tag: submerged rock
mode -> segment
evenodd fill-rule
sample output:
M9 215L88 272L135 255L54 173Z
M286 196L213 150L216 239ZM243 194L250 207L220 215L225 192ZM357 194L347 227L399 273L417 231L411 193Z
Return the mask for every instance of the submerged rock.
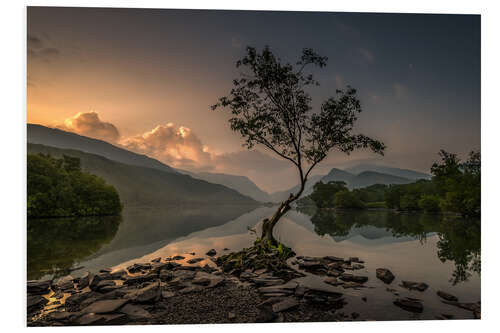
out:
M215 249L210 249L206 254L206 255L211 256L215 256L217 253Z
M206 259L203 258L195 258L188 260L187 263L190 264L194 264L202 261Z
M405 310L410 312L421 313L423 312L423 306L421 302L419 301L414 300L406 298L404 299L399 298L394 301L395 305Z
M443 291L437 291L437 295L442 298L448 301L457 302L458 300L459 299L455 296L450 294Z
M368 281L368 277L364 276L359 276L351 274L345 273L340 276L340 279L344 281L360 283L364 283Z
M402 284L400 286L410 290L417 290L421 292L425 291L428 287L429 286L425 283L421 282L403 281L402 280Z
M376 277L383 281L386 284L390 284L395 278L395 277L392 272L388 269L384 268L377 268L376 271Z

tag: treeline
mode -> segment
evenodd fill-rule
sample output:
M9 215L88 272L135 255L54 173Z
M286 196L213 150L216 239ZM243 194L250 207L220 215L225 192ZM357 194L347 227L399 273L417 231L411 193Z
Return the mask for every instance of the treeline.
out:
M37 154L27 154L27 209L28 217L58 217L115 215L121 213L122 205L116 189L97 176L81 170L80 159L64 155L63 158L58 159L49 155Z
M312 194L298 201L298 205L304 206L313 204L319 208L358 209L387 207L403 211L448 212L459 213L464 216L480 216L481 197L481 179L480 152L471 152L467 160L462 162L458 159L457 155L441 150L439 154L442 162L433 164L430 171L433 176L431 180L419 180L411 184L395 185L385 185L377 184L365 188L349 191L344 182L315 183Z

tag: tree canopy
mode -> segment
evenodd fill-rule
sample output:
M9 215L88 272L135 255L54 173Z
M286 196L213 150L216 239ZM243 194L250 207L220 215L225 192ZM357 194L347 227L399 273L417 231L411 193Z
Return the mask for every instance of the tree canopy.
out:
M92 174L82 171L79 158L64 155L60 160L49 155L37 154L28 154L27 161L27 189L28 194L27 203L28 217L58 217L81 216L115 215L120 213L122 208L119 196L114 187L108 184L101 178Z
M309 68L325 68L328 58L319 55L309 48L303 49L301 57L294 64L283 62L266 46L260 53L254 47L247 47L245 56L235 64L240 71L239 77L233 80L233 87L227 96L222 97L211 109L229 108L232 116L229 121L232 130L238 132L245 141L244 146L250 149L257 145L261 145L297 167L300 181L300 188L295 194L291 194L288 200L284 202L269 222L271 228L263 228L263 235L266 231L272 239L272 228L280 218L290 209L289 204L300 197L311 170L327 156L330 151L335 150L348 154L358 148L367 148L376 153L382 154L385 148L383 143L361 134L353 133L354 125L361 110L361 104L356 95L356 90L349 86L344 90L336 90L335 95L325 100L318 110L313 110L311 97L308 91L310 87L319 85Z

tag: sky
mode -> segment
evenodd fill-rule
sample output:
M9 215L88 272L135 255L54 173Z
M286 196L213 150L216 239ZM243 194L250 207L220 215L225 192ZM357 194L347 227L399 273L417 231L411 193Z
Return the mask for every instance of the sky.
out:
M210 107L219 97L227 95L238 72L234 63L244 55L247 44L260 49L267 45L284 61L295 63L304 47L311 48L329 59L327 67L313 73L322 85L310 91L315 109L336 91L349 84L357 89L362 108L355 130L384 142L388 149L383 157L362 150L348 156L334 152L315 169L316 174L326 173L333 167L340 168L358 163L373 163L428 172L431 164L438 159L438 150L443 149L465 157L470 150L480 150L481 79L480 74L480 15L454 15L246 11L29 7L27 19L27 121L57 128L100 139L155 158L171 166L192 171L202 171L244 175L268 192L287 189L297 183L298 177L293 166L261 148L249 151L242 147L243 140L228 127L229 112L212 111Z

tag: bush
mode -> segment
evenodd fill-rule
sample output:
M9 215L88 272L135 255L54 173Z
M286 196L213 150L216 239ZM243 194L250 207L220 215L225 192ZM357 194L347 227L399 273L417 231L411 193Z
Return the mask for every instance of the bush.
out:
M438 197L433 195L423 195L418 202L418 207L426 212L439 212L440 210L440 201Z
M334 204L335 208L348 209L364 209L365 207L364 203L360 200L357 198L355 194L347 190L343 190L345 191L336 192L334 200Z

